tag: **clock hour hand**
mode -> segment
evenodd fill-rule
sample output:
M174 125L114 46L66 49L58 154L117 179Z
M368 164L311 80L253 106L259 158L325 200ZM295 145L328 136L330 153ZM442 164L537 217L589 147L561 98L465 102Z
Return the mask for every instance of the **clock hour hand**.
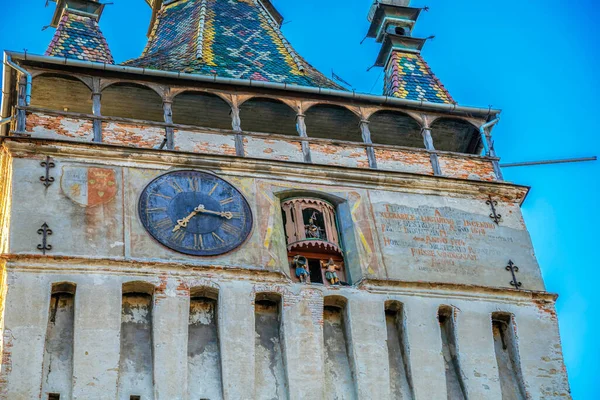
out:
M215 215L223 217L227 219L232 219L233 217L233 213L231 212L219 212L205 209L204 205L200 205L195 211L199 213L203 213Z
M186 228L190 220L196 215L200 212L200 210L204 208L204 205L201 204L193 210L189 215L182 219L178 220L177 221L177 225L173 228L172 232L176 232L182 228Z

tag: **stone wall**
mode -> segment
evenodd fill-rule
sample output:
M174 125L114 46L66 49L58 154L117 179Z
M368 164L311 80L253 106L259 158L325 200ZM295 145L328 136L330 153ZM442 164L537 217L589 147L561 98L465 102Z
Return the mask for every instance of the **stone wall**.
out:
M543 284L528 232L523 222L518 198L504 199L498 196L497 210L503 218L497 225L489 216L491 212L487 196L456 193L448 197L441 193L423 193L416 189L390 185L383 186L357 182L347 185L332 182L325 175L319 179L296 176L281 178L253 172L253 163L247 161L243 171L197 168L218 174L238 188L249 202L254 216L255 227L248 241L237 249L222 256L207 258L192 257L177 253L161 245L150 236L140 222L138 207L140 193L151 180L169 171L191 168L185 165L171 167L155 163L107 162L100 159L86 159L57 156L52 158L55 167L49 172L56 182L46 189L38 179L45 171L39 165L46 157L16 157L13 162L14 178L19 184L13 188L11 218L20 222L13 224L10 233L10 254L39 254L37 246L42 238L36 231L46 222L54 232L49 239L53 256L108 258L142 261L183 262L192 266L217 266L225 268L248 268L289 274L280 204L282 199L300 193L329 200L338 206L338 218L351 282L357 282L364 278L416 282L437 282L510 288L511 275L504 269L510 259L519 267L519 277L526 289L543 290ZM105 186L90 195L100 180Z
M525 293L504 294L488 292L422 289L406 286L381 286L335 289L297 284L278 283L279 278L236 273L216 275L210 270L193 272L182 269L166 269L158 265L145 267L119 264L89 266L30 260L12 264L9 276L10 285L6 314L6 330L9 334L12 365L6 362L3 366L4 391L0 399L15 400L37 398L42 380L41 370L52 283L68 281L76 283L73 374L73 399L115 399L117 384L122 373L119 363L123 340L128 340L121 330L121 291L124 283L144 281L155 286L152 331L154 393L156 399L184 399L194 379L207 379L207 374L187 374L189 344L187 327L189 323L190 290L209 284L218 287L218 340L222 377L222 392L225 399L253 399L255 391L263 385L264 374L255 371L256 359L264 357L263 350L255 351L255 294L265 290L282 294L281 324L281 348L290 399L332 398L332 386L327 382L331 348L346 352L350 364L349 389L354 389L360 399L391 399L392 382L386 340L395 339L387 334L385 307L386 301L393 300L403 304L405 322L406 354L416 399L446 399L445 364L438 314L439 306L448 305L456 310L455 337L468 398L501 399L501 382L496 360L491 314L500 311L514 315L524 385L530 398L539 399L569 398L556 318L552 299L536 299ZM333 296L346 302L343 314L344 322L331 319L329 299ZM182 302L184 312L172 312L171 304ZM159 296L159 287L191 289L167 290ZM220 383L215 379L208 383L213 388ZM181 370L169 368L169 364L180 366ZM219 398L218 391L209 398ZM342 335L347 343L340 343Z
M61 394L61 399L127 399L132 395L158 399L211 398L235 399L274 398L307 399L337 398L386 399L398 394L398 364L389 366L401 346L405 379L416 400L447 399L443 338L438 314L442 305L453 310L453 345L467 399L501 399L503 388L491 315L511 315L524 390L531 399L570 398L552 295L546 293L519 207L527 189L503 183L458 180L321 165L276 163L258 159L240 159L225 155L199 156L82 144L73 145L15 140L5 142L5 173L12 176L10 214L4 218L10 241L5 248L6 284L0 400L28 400L39 397L44 387L44 359L54 334L50 329L53 287L67 283L75 287L72 338L72 392ZM176 169L195 169L214 173L233 184L248 200L255 220L251 236L240 248L216 257L192 257L176 253L158 244L144 229L138 216L138 199L143 188L155 177ZM335 205L351 287L295 284L290 278L280 205L283 198L301 195L320 197ZM37 231L46 222L54 232L47 240L52 246L45 256L37 249L43 237ZM510 286L511 274L504 268L510 258L518 265L522 291ZM55 165L48 173L55 180L47 189L40 181L47 155ZM393 332L385 315L391 304L402 311L402 324L396 320ZM490 195L503 218L496 223L490 219ZM330 371L343 372L345 379L332 381ZM277 308L267 307L260 301L276 299ZM145 297L144 304L132 302L132 295Z

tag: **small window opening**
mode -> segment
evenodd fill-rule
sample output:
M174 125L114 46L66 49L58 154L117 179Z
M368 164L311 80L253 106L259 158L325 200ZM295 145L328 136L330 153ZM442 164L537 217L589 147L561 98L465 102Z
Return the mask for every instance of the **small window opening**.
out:
M130 398L130 400L141 400L141 396L137 395L131 395Z
M406 28L400 27L396 27L395 30L395 32L397 35L406 36Z
M311 283L319 283L323 284L323 281L321 269L321 264L320 260L314 259L309 259L308 264L309 262L309 267L310 279Z
M49 393L48 396L48 400L60 400L60 394L56 393Z

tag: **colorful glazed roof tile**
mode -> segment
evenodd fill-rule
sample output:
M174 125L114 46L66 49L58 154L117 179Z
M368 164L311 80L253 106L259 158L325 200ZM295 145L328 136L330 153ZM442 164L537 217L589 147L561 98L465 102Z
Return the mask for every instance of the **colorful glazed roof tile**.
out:
M46 55L88 61L114 64L114 60L110 51L107 43L99 27L96 19L87 15L82 15L72 11L65 10L61 18L54 36L46 52Z
M162 6L158 13L145 50L140 58L127 61L125 65L154 69L208 75L215 75L221 77L256 80L301 85L343 89L312 67L293 50L282 34L277 24L268 12L258 0L179 0Z
M386 69L386 73L384 85L384 95L413 100L428 102L451 104L455 102L449 93L431 70L420 54L393 51Z

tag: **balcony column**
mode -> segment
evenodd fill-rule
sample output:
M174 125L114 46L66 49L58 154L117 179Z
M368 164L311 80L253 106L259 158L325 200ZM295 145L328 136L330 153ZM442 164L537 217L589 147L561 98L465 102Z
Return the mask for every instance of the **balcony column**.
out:
M164 122L168 124L173 124L172 111L172 98L163 98L163 102ZM174 131L173 127L165 127L166 143L166 150L174 150Z
M369 121L365 119L360 121L360 127L362 135L363 142L369 145L372 145L371 133L369 127ZM372 169L377 169L377 165L376 158L373 147L371 146L367 146L366 151L369 163L369 167Z
M423 124L421 132L423 137L426 150L429 152L432 166L433 170L435 176L441 176L442 174L437 153L433 143L431 129L429 125L429 121L426 115L423 115Z
M235 135L235 143L236 155L240 157L244 157L245 155L243 135L240 133L242 132L239 105L237 99L238 98L234 98L231 108L232 124L233 131L238 132L241 132Z
M490 126L483 129L483 135L486 154L485 155L493 158L497 158L497 155L495 151L493 139L491 135L491 131L492 127ZM499 181L503 181L503 175L499 163L497 159L492 160L493 169L496 176Z
M296 122L296 126L299 136L304 138L308 137L307 132L305 121L305 115L300 111L297 115ZM302 150L305 163L312 163L311 155L310 150L309 143L306 141L302 141Z
M92 80L92 111L93 115L97 116L101 116L101 95L100 78L93 77ZM93 119L93 142L102 142L102 121L99 119Z

